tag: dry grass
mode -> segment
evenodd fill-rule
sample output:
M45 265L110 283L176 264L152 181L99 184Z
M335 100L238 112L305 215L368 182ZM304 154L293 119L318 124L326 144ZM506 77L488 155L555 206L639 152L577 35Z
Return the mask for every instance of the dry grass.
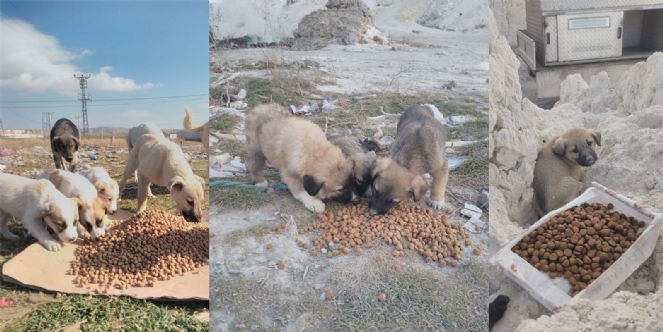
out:
M196 312L206 309L206 304L194 303L160 304L123 298L65 295L55 300L52 295L39 296L38 292L2 281L0 285L0 295L14 300L18 306L8 310L14 313L5 315L0 310L0 330L18 331L57 330L69 325L81 323L80 329L93 331L102 330L146 330L203 331L208 329L207 325L191 316ZM50 155L50 145L47 139L12 139L0 138L0 146L15 150L15 154L9 157L0 157L0 160L7 158L10 162L4 172L27 175L55 167ZM112 143L110 138L83 139L84 146L90 146L97 151L98 160L84 160L88 163L106 168L111 176L118 181L122 175L127 158L126 144L124 138L115 138ZM0 265L13 257L35 241L29 236L18 220L10 220L10 229L21 237L16 241L0 241ZM181 149L193 156L192 168L197 175L207 178L208 172L208 163L201 144L196 142L184 142ZM153 193L157 196L148 201L148 209L161 208L177 214L174 202L165 188L153 186ZM135 190L131 179L123 200L119 201L119 208L133 212L136 208ZM209 197L205 197L205 208L209 207ZM36 152L31 149L37 146L43 148ZM24 163L18 164L19 159Z

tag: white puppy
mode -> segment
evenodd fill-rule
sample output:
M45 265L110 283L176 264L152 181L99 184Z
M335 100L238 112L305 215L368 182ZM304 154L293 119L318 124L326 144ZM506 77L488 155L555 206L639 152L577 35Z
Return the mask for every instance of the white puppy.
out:
M90 237L94 240L99 238L105 235L107 230L104 223L105 211L105 201L98 196L97 190L91 182L82 175L63 170L58 169L44 172L39 178L47 179L53 183L58 190L68 197L77 198L80 202L79 208L80 224L78 230L80 237Z
M65 197L62 193L57 190L53 184L45 180L36 180L8 174L0 174L0 233L5 238L11 240L19 238L8 229L8 223L11 216L20 219L25 227L32 236L37 239L42 246L51 251L59 251L63 245L58 241L67 242L75 241L78 235L75 225L78 219L78 200ZM52 236L47 228L57 235L59 241Z
M89 180L96 188L99 198L105 202L106 214L114 214L117 210L117 202L119 195L119 190L118 183L112 179L106 169L99 167L92 167L77 172Z
M130 129L127 136L126 141L130 153L133 148L138 140L141 136L147 134L157 136L155 137L166 139L164 135L162 130L154 123L150 122L146 122L139 125ZM149 186L148 185L147 192L147 197L154 197ZM138 173L134 171L134 179L137 184L138 182Z
M120 192L121 194L131 173L138 172L138 214L146 209L147 191L151 182L166 187L170 190L171 196L176 203L178 209L187 221L196 222L201 220L204 200L203 179L194 174L181 149L178 145L162 137L146 134L140 137L131 150L120 184Z

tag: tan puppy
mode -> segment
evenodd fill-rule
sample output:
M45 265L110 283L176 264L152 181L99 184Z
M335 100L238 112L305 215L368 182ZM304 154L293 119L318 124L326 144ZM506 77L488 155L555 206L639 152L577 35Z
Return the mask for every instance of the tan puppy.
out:
M143 212L146 208L148 189L151 182L168 188L172 197L181 213L188 222L199 222L202 218L202 208L204 200L203 179L194 174L184 154L178 145L164 138L149 134L144 134L138 138L129 154L129 158L119 185L120 195L123 191L128 178L136 171L138 175L138 208L137 213Z
M594 148L601 145L601 136L599 132L582 128L575 128L567 131L560 136L552 138L539 153L535 166L533 183L534 195L533 206L539 217L567 203L579 195L584 187L584 172L583 167L589 167L597 161L597 155Z
M246 119L246 129L248 148L247 168L254 182L260 185L268 185L263 175L267 160L274 167L280 170L282 180L287 184L292 195L308 209L315 212L324 212L325 206L322 200L332 198L342 202L350 202L353 198L353 192L352 163L346 159L340 149L329 142L320 128L313 123L303 119L289 116L289 111L277 104L260 105L248 112Z
M106 201L98 196L97 190L91 182L82 175L63 170L58 169L44 172L39 178L48 180L53 183L58 190L66 196L72 198L77 198L79 202L78 210L80 218L78 233L81 237L95 240L104 236L107 231L107 226L104 222L104 218L106 214Z
M51 251L59 251L63 245L58 241L67 242L76 241L78 234L75 226L78 222L78 200L68 198L58 191L52 183L47 180L36 180L8 174L0 174L0 233L5 239L12 240L18 239L17 235L13 234L8 227L9 220L12 216L20 220L28 231L42 246ZM58 239L54 239L48 229L54 233Z
M185 110L185 116L183 122L183 126L186 131L195 132L201 132L202 138L201 136L203 146L205 149L209 149L209 122L197 127L193 127L191 110L187 107Z
M391 159L379 160L373 174L372 192L369 207L371 213L384 214L396 203L409 198L417 201L424 196L428 189L428 185L422 176L427 173L431 175L433 179L431 190L431 196L426 202L434 208L440 209L446 206L445 199L445 193L448 180L448 164L445 154L445 138L443 126L436 120L434 110L428 105L416 105L406 110L399 120L397 127L397 138L391 150Z
M351 161L353 166L354 186L354 193L358 196L362 196L366 194L367 190L370 186L372 177L372 173L376 165L377 157L375 151L366 151L356 139L352 137L337 135L329 136L329 141L340 148L346 158L347 158Z
M119 187L117 182L111 178L107 171L101 167L91 167L77 172L89 180L95 187L99 198L101 198L104 202L106 213L113 214L117 211L117 201L119 197Z

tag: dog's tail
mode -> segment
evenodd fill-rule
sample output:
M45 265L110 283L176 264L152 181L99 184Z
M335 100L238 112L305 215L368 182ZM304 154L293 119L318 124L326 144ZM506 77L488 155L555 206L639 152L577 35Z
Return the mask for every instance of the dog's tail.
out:
M192 116L191 111L188 107L186 108L185 109L185 116L183 122L183 127L186 131L193 132L202 132L204 129L204 125L199 126L197 127L193 127Z

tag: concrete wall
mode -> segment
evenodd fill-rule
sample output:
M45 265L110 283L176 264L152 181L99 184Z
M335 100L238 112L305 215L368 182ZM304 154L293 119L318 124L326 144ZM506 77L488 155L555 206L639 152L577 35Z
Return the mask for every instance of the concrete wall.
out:
M590 81L591 77L602 71L606 71L611 79L612 83L619 81L623 73L641 60L627 60L616 62L605 62L593 64L573 65L554 67L548 67L544 70L537 71L536 75L537 91L537 97L541 99L547 99L558 98L560 95L560 86L562 82L567 76L578 73L582 76L585 81Z

